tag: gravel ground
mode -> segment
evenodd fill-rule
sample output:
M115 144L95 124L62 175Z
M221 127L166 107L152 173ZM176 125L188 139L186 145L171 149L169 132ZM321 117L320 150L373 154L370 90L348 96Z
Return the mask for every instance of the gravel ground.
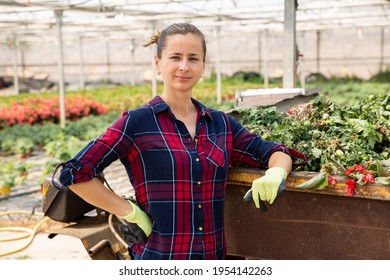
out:
M48 238L48 233L53 228L65 225L51 220L42 225L42 230L34 236L32 243L21 251L1 256L6 252L10 252L22 247L29 242L27 238L19 240L3 242L0 243L0 259L15 260L21 259L46 260L89 260L89 256L80 240L72 236L58 235L51 239ZM43 169L44 163L51 158L42 151L38 150L33 152L32 156L22 160L37 166L30 169L26 182L21 185L13 187L10 198L0 200L0 228L5 226L31 228L43 218L34 214L32 218L27 215L15 213L18 211L30 211L41 212L42 197L40 192L39 179L43 173ZM124 168L118 160L105 170L105 176L111 187L120 195L131 195L133 191ZM22 233L5 231L7 232L0 232L0 239L18 236ZM10 161L21 161L17 156L11 157L0 157L0 162ZM6 215L3 213L11 213Z

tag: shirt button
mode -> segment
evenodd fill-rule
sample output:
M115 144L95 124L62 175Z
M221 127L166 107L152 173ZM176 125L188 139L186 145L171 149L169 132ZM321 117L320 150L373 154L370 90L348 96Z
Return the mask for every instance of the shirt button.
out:
M197 184L200 185L201 185L201 181L198 181Z
M202 206L201 204L198 204L198 207L199 209L203 207Z
M193 140L197 143L198 141L198 139Z
M199 158L194 159L198 162L199 162Z
M204 229L201 227L199 227L198 230L201 231Z

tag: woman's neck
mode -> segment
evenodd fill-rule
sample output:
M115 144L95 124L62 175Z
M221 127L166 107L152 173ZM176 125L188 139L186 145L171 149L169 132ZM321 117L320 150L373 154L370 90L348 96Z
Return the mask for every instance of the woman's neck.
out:
M161 97L164 101L170 108L176 117L187 117L196 112L196 108L194 104L192 103L191 96L186 94L180 94L174 95L163 92L161 96Z

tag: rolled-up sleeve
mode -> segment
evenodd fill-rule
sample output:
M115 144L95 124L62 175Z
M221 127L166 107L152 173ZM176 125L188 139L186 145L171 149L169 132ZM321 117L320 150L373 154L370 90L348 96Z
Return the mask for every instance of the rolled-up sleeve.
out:
M132 138L129 132L131 131L131 115L125 113L121 118L110 127L98 138L86 145L78 154L64 165L61 171L59 179L63 189L66 189L70 186L77 183L88 181L95 177L114 161L126 155L131 151L132 143Z
M232 162L236 162L248 164L252 166L259 166L263 168L268 168L268 163L271 156L274 152L279 151L289 154L288 150L282 145L278 143L269 141L263 140L261 136L256 134L251 133L237 121L233 117L228 116L232 131L233 140L232 147Z

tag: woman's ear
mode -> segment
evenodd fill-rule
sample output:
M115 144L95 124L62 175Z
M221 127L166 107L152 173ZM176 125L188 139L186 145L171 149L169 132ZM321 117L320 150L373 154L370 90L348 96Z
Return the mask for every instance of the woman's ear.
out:
M154 57L154 58L156 70L157 73L161 73L159 65L159 60L156 54Z

